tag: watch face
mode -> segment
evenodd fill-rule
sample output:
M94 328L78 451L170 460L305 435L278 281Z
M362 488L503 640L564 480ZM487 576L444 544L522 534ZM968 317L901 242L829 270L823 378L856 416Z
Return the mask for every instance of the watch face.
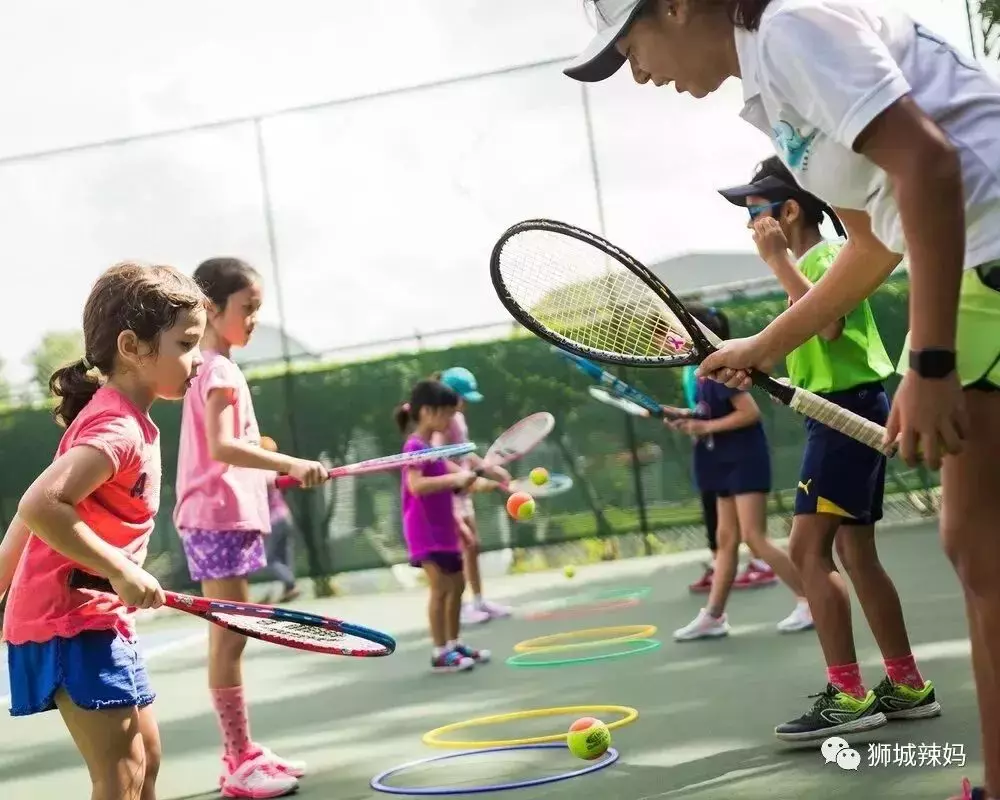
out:
M922 351L911 351L910 358L910 367L922 377L929 378L942 378L947 376L955 370L956 364L956 355L953 351L939 350L924 350Z

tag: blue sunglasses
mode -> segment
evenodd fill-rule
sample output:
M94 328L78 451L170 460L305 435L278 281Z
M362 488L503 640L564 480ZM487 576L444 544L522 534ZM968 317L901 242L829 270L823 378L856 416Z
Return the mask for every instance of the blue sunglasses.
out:
M786 200L778 201L759 205L747 206L747 210L751 221L753 221L766 211L771 209L783 206Z

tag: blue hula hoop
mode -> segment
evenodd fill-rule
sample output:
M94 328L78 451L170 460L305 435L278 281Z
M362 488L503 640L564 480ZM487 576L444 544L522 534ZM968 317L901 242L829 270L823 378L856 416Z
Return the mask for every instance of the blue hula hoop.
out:
M430 787L412 788L387 786L383 780L404 771L422 765L445 760L496 752L508 752L517 750L568 749L563 742L497 747L439 755L418 760L384 771L370 780L370 787L374 790L389 794L415 796L438 796L474 794L532 787L553 783L596 772L610 766L619 759L619 752L613 748L609 748L603 759L579 769L556 775L501 784L464 787Z

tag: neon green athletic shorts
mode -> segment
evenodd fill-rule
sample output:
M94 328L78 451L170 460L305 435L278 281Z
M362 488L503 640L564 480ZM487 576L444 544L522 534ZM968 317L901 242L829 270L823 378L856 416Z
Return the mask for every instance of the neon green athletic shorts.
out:
M960 293L957 338L957 365L959 376L964 387L1000 391L1000 261L994 261L974 269L964 270ZM897 368L898 374L903 374L908 367L909 339L908 333Z

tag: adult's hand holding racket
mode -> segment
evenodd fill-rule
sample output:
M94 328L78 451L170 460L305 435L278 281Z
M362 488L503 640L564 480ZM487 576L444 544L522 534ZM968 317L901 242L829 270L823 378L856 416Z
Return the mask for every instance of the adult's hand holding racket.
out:
M600 236L564 223L548 220L531 220L515 224L502 235L491 256L491 276L499 299L522 325L559 348L600 362L645 367L673 367L704 363L706 358L722 346L722 340L695 319L671 290L644 265ZM750 369L751 382L787 406L883 453L894 454L895 446L885 444L885 428L810 392L778 381L756 368Z

